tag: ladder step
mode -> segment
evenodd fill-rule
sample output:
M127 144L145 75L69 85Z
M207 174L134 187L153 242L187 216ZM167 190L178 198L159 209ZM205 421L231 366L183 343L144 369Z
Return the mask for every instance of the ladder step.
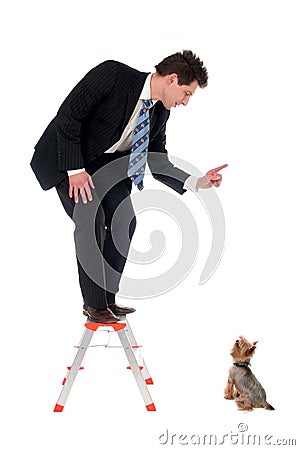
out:
M154 383L152 378L151 377L147 379L145 379L146 384L151 385L155 384Z
M124 328L126 327L126 323L117 323L119 322L113 323L102 323L90 322L86 322L85 325L86 328L92 330L92 331L96 331L99 327L111 327L115 330L113 331L119 331Z
M64 385L66 381L67 378L65 376L62 382L62 385ZM70 371L72 367L70 366L68 366L67 369L68 370ZM84 368L82 365L79 369L79 370L83 370Z
M139 366L139 369L142 370L143 370L144 367L143 366ZM129 366L127 366L127 369L131 370L131 367Z

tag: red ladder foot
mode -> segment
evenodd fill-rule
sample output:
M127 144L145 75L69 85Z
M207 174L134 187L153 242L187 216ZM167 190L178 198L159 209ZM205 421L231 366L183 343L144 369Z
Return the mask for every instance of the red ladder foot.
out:
M156 411L156 409L154 403L152 403L147 405L146 404L146 409L149 411Z
M54 412L62 412L64 408L64 406L62 405L56 404L54 410Z

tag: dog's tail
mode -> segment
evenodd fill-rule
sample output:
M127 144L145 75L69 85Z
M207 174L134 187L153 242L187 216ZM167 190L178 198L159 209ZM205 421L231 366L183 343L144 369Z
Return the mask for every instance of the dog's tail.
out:
M264 408L267 410L275 410L275 408L268 403L266 401Z

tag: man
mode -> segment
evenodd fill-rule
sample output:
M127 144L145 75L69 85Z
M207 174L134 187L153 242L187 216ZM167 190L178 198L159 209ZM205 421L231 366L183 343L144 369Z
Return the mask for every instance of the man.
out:
M157 65L154 73L141 72L115 61L106 61L93 68L73 89L62 104L56 116L49 124L36 146L31 165L44 191L55 186L62 203L68 215L73 218L75 205L79 202L86 206L93 198L92 191L98 187L94 185L92 176L100 169L108 165L119 158L126 161L126 169L122 170L122 179L113 185L103 198L95 219L95 233L98 245L105 260L119 275L112 290L109 284L109 289L97 282L90 276L77 258L80 285L84 301L84 313L91 320L96 322L111 323L119 320L117 315L131 313L136 310L116 304L115 297L123 270L136 224L130 198L132 183L142 190L146 158L154 177L182 195L187 187L197 189L221 186L222 177L218 171L227 165L209 171L205 176L198 179L177 168L169 161L165 147L166 135L166 125L171 109L181 105L186 106L198 87L203 88L207 85L207 71L200 59L190 51L182 51L168 57ZM114 211L126 198L128 205L130 223L120 220L115 227L121 235L129 234L128 244L122 254L117 250L113 237L112 222ZM138 153L138 145L144 146L144 152ZM135 171L135 161L139 161L139 169ZM78 233L84 234L84 227L79 227ZM136 141L138 134L141 141Z

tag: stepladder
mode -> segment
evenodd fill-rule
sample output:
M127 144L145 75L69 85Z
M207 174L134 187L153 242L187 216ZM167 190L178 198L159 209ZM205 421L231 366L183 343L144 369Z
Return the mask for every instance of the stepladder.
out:
M61 391L53 412L63 412L67 400L79 370L83 369L82 364L88 348L92 346L91 342L94 335L98 330L116 333L120 341L120 347L124 350L128 363L127 369L131 370L147 410L148 411L157 411L149 391L148 386L153 384L153 381L141 352L141 347L137 342L127 318L127 316L119 316L121 322L112 323L108 324L92 322L88 320L85 324L85 328L82 337L78 346L76 346L77 350L75 357L71 366L67 366L67 372L63 380ZM109 343L103 346L110 348Z

